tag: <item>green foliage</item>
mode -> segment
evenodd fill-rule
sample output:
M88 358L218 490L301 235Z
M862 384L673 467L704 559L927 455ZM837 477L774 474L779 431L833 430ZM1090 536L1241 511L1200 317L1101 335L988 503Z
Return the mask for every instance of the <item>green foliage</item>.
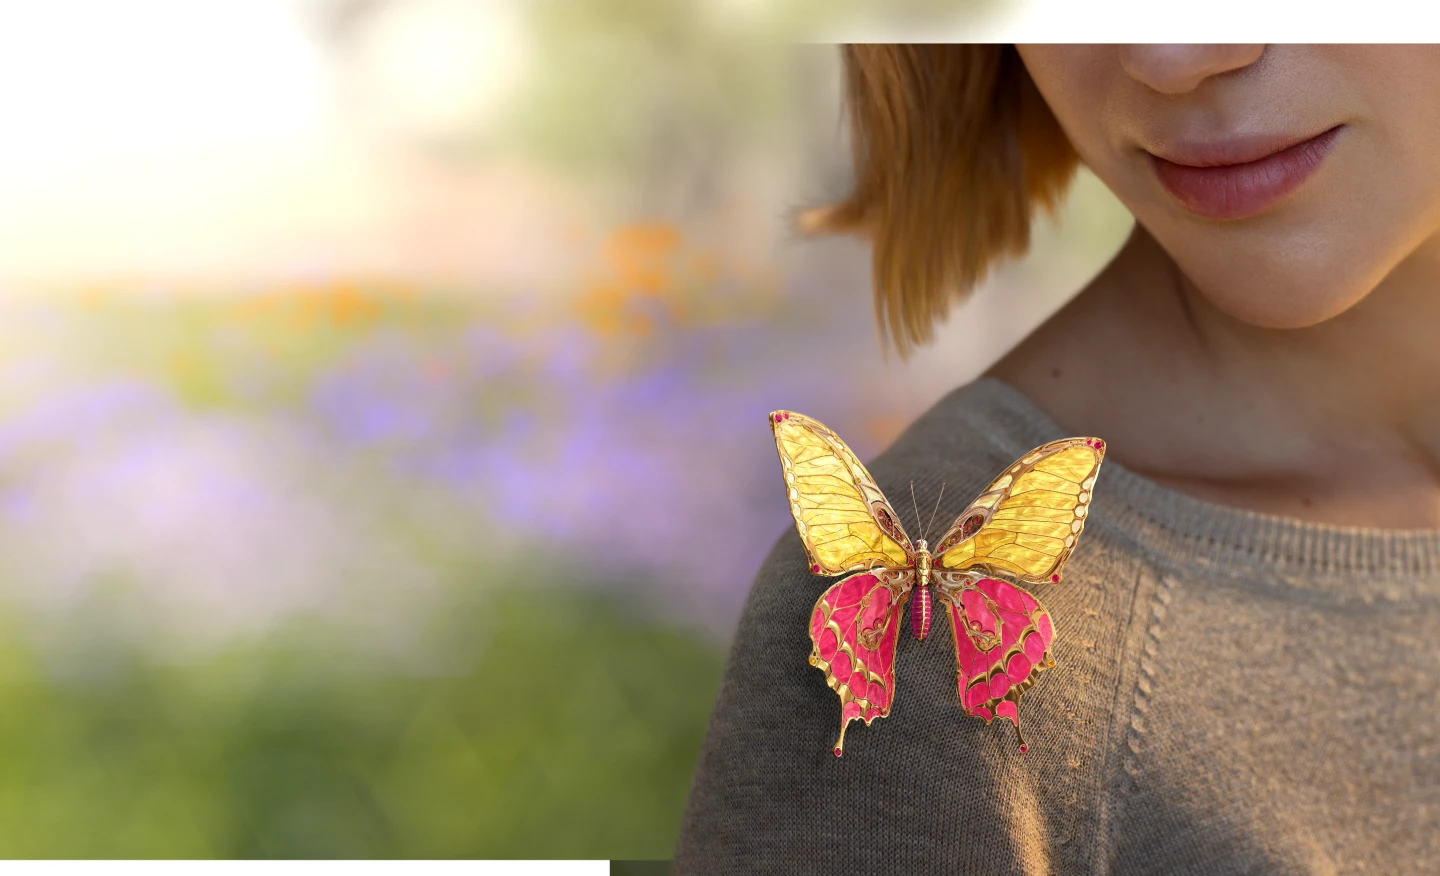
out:
M12 629L0 641L0 857L543 858L668 858L722 662L716 644L636 617L618 598L542 587L525 595L479 600L449 617L452 630L470 634L447 670L418 676L324 639L312 625L190 665L165 665L117 656L99 671L65 674L39 661Z
M796 68L805 43L830 28L852 23L864 34L866 22L908 22L919 31L953 35L955 19L972 20L997 8L999 0L973 0L958 7L952 0L900 0L880 7L857 0L821 0L678 2L671 0L532 0L524 5L535 63L515 99L507 126L523 153L571 170L609 174L640 174L647 180L668 169L710 164L738 150L761 148L794 131L807 84Z
M549 0L527 6L536 55L543 59L526 82L513 119L514 136L525 153L571 169L609 173L635 173L658 162L669 168L709 142L732 143L771 128L781 116L790 79L782 74L783 48L774 44L773 34L728 34L714 27L695 5L664 0L605 0L587 3Z

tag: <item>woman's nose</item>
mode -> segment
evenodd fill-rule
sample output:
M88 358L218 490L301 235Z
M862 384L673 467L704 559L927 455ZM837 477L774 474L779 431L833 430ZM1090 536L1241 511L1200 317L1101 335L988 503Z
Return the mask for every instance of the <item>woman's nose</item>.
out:
M1166 44L1162 45L1119 45L1120 65L1130 77L1156 91L1165 94L1181 94L1194 89L1208 77L1244 68L1255 62L1263 53L1265 45L1212 44L1208 45Z

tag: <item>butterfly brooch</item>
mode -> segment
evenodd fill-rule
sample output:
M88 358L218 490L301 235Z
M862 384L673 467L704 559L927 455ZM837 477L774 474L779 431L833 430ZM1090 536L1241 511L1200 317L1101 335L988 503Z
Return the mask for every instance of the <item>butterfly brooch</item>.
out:
M1049 613L1032 593L1022 588L1055 584L1082 531L1106 445L1098 438L1068 438L1034 449L1007 468L960 515L932 551L923 538L911 543L895 512L863 465L837 435L814 419L789 411L776 411L770 417L791 508L813 575L846 575L820 595L810 616L811 664L821 669L841 700L841 730L832 753L841 757L847 724L887 716L894 699L896 650L902 612L909 603L912 635L923 642L930 629L935 598L949 620L955 653L958 698L965 713L989 723L998 716L1012 721L1021 753L1029 749L1019 729L1019 702L1043 670L1052 668L1053 625Z

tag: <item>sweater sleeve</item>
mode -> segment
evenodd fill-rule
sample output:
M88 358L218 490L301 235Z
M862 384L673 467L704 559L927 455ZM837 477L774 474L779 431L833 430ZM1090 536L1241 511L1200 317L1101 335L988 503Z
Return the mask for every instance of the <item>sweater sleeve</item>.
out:
M955 690L955 666L949 624L938 622L924 643L912 639L907 619L898 650L895 699L890 716L849 726L843 758L831 754L840 724L840 703L819 670L809 665L808 617L826 582L808 574L799 538L792 528L779 540L760 570L743 611L691 789L672 872L681 876L727 876L731 874L1022 874L1091 871L1094 858L1093 827L1098 799L1096 733L1078 733L1059 716L1043 714L1045 679L1025 698L1020 717L1032 750L1021 755L1009 722L985 723L962 713Z

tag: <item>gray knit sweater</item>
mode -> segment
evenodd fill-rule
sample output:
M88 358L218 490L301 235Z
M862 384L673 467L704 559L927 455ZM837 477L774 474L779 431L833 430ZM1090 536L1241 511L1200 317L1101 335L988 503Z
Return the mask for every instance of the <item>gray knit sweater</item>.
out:
M1440 532L1361 530L1305 523L1218 506L1161 487L1109 461L1099 475L1089 524L1061 583L1038 592L1055 621L1054 668L1041 675L1020 709L1029 752L1018 752L1011 727L964 716L956 699L954 659L945 623L923 643L901 634L892 713L870 725L851 725L843 759L830 754L839 725L840 701L808 661L808 614L826 583L809 574L799 536L790 528L764 562L745 607L696 773L673 866L676 874L1132 874L1327 873L1440 874ZM929 411L869 468L887 495L900 497L913 477L922 508L933 504L943 480L957 510L1026 450L1067 435L1023 395L996 380L983 379L957 390Z

